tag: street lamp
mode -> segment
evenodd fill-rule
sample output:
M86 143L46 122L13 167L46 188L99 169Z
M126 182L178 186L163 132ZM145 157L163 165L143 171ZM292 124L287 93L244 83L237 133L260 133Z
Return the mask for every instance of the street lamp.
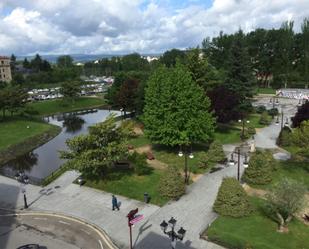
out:
M193 160L194 156L192 152L192 148L191 146L191 150L189 154L188 147L189 146L184 146L184 152L180 149L179 153L178 154L179 157L185 156L185 166L184 170L185 174L185 183L188 184L189 184L189 180L188 167L188 156L191 160L192 158Z
M20 172L16 174L15 177L16 180L21 183L21 192L23 193L24 201L24 209L27 209L28 207L26 194L26 190L25 186L29 183L29 178L24 172Z
M249 124L251 122L249 120L241 119L239 119L238 122L241 123L242 123L242 130L241 139L244 140L245 138L244 132L245 128L245 123Z
M241 146L237 147L234 149L238 152L236 152L238 154L237 169L237 180L240 181L240 157L241 147L239 147ZM246 168L248 168L249 164L247 158L247 154L245 154L245 159L243 163L243 167ZM229 160L229 165L232 166L236 165L235 164L235 160L233 159L233 155L235 152L232 152L230 162Z
M176 234L175 230L175 226L177 222L177 220L172 217L171 218L168 222L168 224L164 219L160 225L161 228L165 235L166 234L167 234L171 240L171 245L173 249L177 248L176 247L176 243L178 239L179 240L182 241L185 235L186 231L183 227L180 228ZM167 229L169 226L171 230L169 231L167 231Z

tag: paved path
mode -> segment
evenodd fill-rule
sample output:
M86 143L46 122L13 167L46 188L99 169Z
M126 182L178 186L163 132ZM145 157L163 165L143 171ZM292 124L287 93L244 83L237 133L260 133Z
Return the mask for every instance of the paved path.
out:
M227 176L236 176L237 171L235 166L226 168L211 174L206 174L188 188L187 194L177 201L168 204L161 208L123 197L117 197L122 203L120 211L111 211L111 194L80 186L70 183L79 175L75 172L71 171L66 173L53 183L45 188L41 188L36 186L27 186L27 193L28 199L31 204L30 209L37 210L44 210L63 213L82 218L99 226L107 232L120 248L128 248L128 231L126 215L130 210L138 207L140 211L146 218L133 228L133 235L135 248L160 249L170 249L170 244L167 236L163 235L159 226L163 219L168 220L172 216L178 220L177 227L183 226L187 231L185 239L182 243L178 243L177 249L182 248L195 249L216 249L221 247L212 243L199 239L199 234L216 218L216 214L212 210L212 206L223 178ZM0 176L0 206L8 208L21 208L23 205L23 200L19 190L19 184L14 180ZM268 148L277 148L275 141L279 133L280 127L273 124L268 127L261 129L256 136L256 143L257 147ZM291 107L290 103L283 104L284 112L291 116L295 111L295 107ZM225 145L224 148L227 155L234 150L235 145Z

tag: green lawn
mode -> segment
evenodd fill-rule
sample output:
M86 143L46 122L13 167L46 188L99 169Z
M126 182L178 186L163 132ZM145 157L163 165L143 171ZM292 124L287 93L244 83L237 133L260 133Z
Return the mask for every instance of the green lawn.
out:
M241 129L237 127L234 127L230 125L222 125L218 124L218 128L217 126L214 136L215 141L216 140L218 140L223 144L228 144L237 143L241 141L240 137Z
M143 135L139 135L141 136L138 136L129 140L128 143L129 144L134 146L134 148L140 147L151 144L150 140Z
M159 195L158 190L159 181L161 177L164 173L164 171L158 170L153 170L149 175L139 176L129 172L118 173L117 175L106 180L94 181L87 180L85 185L94 188L102 190L118 195L124 196L138 200L143 201L144 193L147 192L151 198L150 203L162 206L169 200L164 198Z
M300 162L286 161L284 162L280 162L279 165L278 170L274 171L273 174L273 179L271 185L273 185L278 182L284 177L286 177L294 180L304 184L308 189L309 191L309 166L308 162Z
M34 110L38 112L39 115L46 115L58 113L63 112L67 112L79 110L88 108L92 108L99 107L105 104L105 102L103 98L90 97L81 97L71 103L64 104L64 103L61 99L53 100L49 100L30 103L28 103L28 106L33 108Z
M185 161L185 157L183 155L182 157L178 156L179 150L179 148L171 148L164 146L154 146L153 148L153 152L156 159L165 163L170 166L174 166L178 168L182 171L184 170ZM193 156L194 154L194 158L188 158L188 167L190 172L197 173L205 173L205 169L199 168L199 166L198 165L203 155L207 150L206 146L202 146L195 145L197 146L193 146L192 151Z
M263 215L260 209L262 202L261 200L252 199L252 203L257 209L253 214L248 217L239 218L225 217L221 216L214 221L208 229L207 234L209 239L228 248L243 249L247 248L258 249L309 249L309 227L305 225L296 219L291 222L289 226L289 233L280 233L276 231L278 227L277 223Z
M271 88L258 88L257 91L258 94L275 94L276 92L276 90Z
M22 142L30 138L48 131L54 128L54 126L41 122L28 120L20 118L16 119L11 118L0 122L0 150L2 150L8 148L9 146L17 144Z

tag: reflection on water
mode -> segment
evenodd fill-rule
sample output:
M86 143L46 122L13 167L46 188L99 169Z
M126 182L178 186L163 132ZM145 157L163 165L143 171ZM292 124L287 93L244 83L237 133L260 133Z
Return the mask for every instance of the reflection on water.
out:
M33 152L30 152L23 155L19 156L15 159L9 162L10 167L15 170L19 172L30 171L34 165L36 165L38 160L38 156L37 154Z
M64 125L62 126L66 128L66 132L69 133L75 133L80 130L81 130L83 125L85 122L86 121L82 118L73 114L71 114L64 118L63 124Z
M92 125L104 121L112 112L119 116L119 112L104 110L86 110L88 111L77 112L46 117L45 121L63 128L60 134L48 142L29 153L9 162L6 166L2 168L2 174L13 176L20 170L24 170L30 179L37 179L33 183L38 183L38 179L43 179L59 168L64 162L64 160L59 158L59 151L67 149L65 142L68 139L80 134L84 134L88 132L88 127Z

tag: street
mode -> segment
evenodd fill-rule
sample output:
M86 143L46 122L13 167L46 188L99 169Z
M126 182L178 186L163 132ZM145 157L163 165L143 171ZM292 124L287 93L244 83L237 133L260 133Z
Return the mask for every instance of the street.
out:
M84 248L99 249L112 248L101 233L96 229L89 225L72 218L57 215L38 213L39 214L32 213L24 213L16 214L0 210L0 249L14 249L22 245L29 244L39 244L41 249L80 249Z

